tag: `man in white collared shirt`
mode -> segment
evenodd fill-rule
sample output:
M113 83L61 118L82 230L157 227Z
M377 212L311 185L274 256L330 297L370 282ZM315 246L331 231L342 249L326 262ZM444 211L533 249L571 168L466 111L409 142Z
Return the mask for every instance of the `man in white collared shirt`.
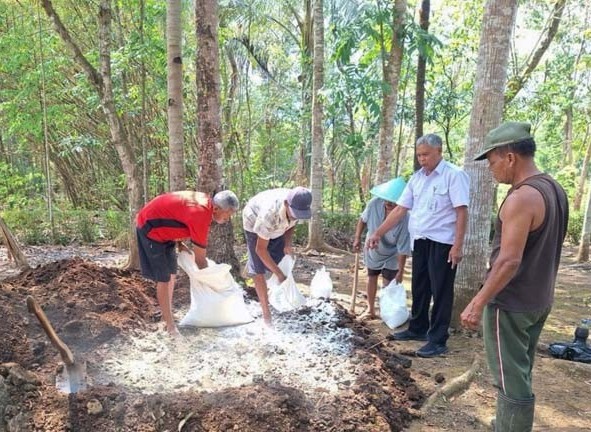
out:
M418 340L429 341L416 352L420 357L434 357L447 352L448 329L451 319L455 274L462 257L463 242L467 224L469 196L469 177L464 171L443 159L441 138L434 134L429 134L417 139L416 155L422 168L413 174L397 203L396 207L378 229L367 240L367 247L374 248L381 236L393 226L410 210L409 227L413 247L412 260L412 313L408 330L395 333L389 337L394 340ZM429 318L430 300L433 299L433 307Z
M267 324L271 324L271 318L265 274L268 270L277 277L280 283L287 278L277 265L286 254L291 254L293 231L298 220L311 219L311 209L312 195L310 190L302 187L296 187L292 189L282 188L272 189L261 192L250 199L243 210L243 226L246 236L248 257L247 272L253 276L256 291L262 309L263 319Z

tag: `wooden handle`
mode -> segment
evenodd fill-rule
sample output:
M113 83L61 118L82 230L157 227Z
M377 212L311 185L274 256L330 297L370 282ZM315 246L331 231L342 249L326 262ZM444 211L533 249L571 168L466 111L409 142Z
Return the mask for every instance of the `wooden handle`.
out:
M353 287L351 297L351 303L349 311L352 313L356 312L355 311L355 307L356 299L358 284L359 262L359 252L355 253L354 276Z
M59 352L64 363L68 366L74 365L74 358L72 352L64 342L59 338L45 314L36 301L32 296L27 296L26 302L29 312L35 314L50 340Z

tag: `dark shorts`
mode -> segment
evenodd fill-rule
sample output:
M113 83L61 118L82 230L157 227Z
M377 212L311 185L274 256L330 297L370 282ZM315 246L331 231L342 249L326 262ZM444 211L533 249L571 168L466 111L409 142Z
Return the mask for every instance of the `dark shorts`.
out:
M386 268L380 269L371 269L367 269L368 276L377 276L381 274L384 279L391 281L395 278L398 272L398 270L394 270Z
M246 267L247 273L251 275L256 274L265 274L268 270L256 252L256 247L258 235L249 231L245 231L246 236L248 259ZM284 250L285 244L284 235L275 239L271 239L268 244L268 248L267 249L271 257L277 265L282 260L285 255Z
M176 243L172 241L163 243L152 240L147 237L142 229L136 228L137 239L141 270L142 275L148 279L158 282L169 282L172 274L176 274L177 270L177 259L175 249Z

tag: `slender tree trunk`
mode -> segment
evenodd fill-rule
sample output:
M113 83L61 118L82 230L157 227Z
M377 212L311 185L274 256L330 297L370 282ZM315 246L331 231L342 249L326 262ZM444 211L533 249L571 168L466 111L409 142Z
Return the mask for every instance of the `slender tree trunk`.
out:
M299 17L295 11L293 11L294 16L297 20L301 38L301 70L299 79L301 84L301 106L300 127L301 133L300 142L300 146L297 157L297 162L296 183L300 185L307 185L309 178L309 171L311 144L311 136L310 132L311 128L310 107L312 99L312 65L313 37L312 0L303 0L304 10L303 18Z
M42 30L40 12L38 8L38 13L37 13L39 33L39 46L41 78L41 101L42 115L43 131L44 153L44 164L46 181L47 201L48 217L51 229L51 240L55 243L55 223L53 213L53 191L50 164L50 151L47 115L46 85L45 76L45 69L44 50L42 36Z
M148 155L146 139L146 69L144 60L142 56L140 63L140 76L141 98L140 131L140 144L142 156L142 205L149 201L149 182ZM145 0L140 0L140 23L139 28L140 38L140 42L143 46L144 40L145 5Z
M384 87L382 101L380 124L378 158L375 180L376 184L382 183L390 179L391 175L391 162L393 158L393 148L394 118L396 109L398 86L402 63L404 32L404 22L407 5L406 0L395 0L394 6L393 23L393 33L391 45L391 49L384 61L383 70L383 77Z
M564 134L563 145L563 166L568 166L572 165L573 161L573 150L572 146L573 138L573 109L571 104L565 110Z
M48 16L52 21L55 29L64 43L72 53L76 62L83 70L92 85L99 95L102 107L111 135L112 142L117 151L126 178L129 203L130 230L129 237L130 253L126 267L135 269L139 268L139 258L135 236L135 216L143 204L142 200L141 183L133 148L129 142L114 102L110 62L111 18L110 0L101 0L99 8L99 64L100 72L95 69L86 58L71 36L53 7L52 2L48 0L42 0L42 5Z
M493 183L491 175L485 163L473 161L475 155L482 150L485 136L489 131L501 123L504 104L504 93L507 76L507 68L509 56L511 35L517 11L517 0L487 0L485 7L481 35L472 109L464 163L464 167L470 178L470 193L469 220L464 249L464 258L459 267L455 287L455 300L451 326L459 325L459 315L481 286L486 270L486 262L489 245L493 191Z
M6 224L0 216L0 235L4 240L8 255L13 257L17 266L21 270L26 270L30 267L26 258L20 246Z
M576 261L579 263L581 263L589 261L589 251L591 240L591 178L590 181L590 189L587 195L587 205L585 213L583 226L581 235L579 245Z
M523 87L539 63L557 33L566 2L566 0L557 0L549 17L540 37L539 41L534 50L529 56L520 72L515 76L511 77L507 84L507 88L505 96L505 105L509 104Z
M322 226L323 174L324 135L323 124L323 97L322 92L324 81L324 29L323 0L314 0L313 14L314 38L313 65L312 116L312 149L310 182L313 200L312 205L312 217L309 226L309 235L307 249L322 249L324 245Z
M196 57L197 87L197 118L199 157L199 167L198 190L212 194L224 189L223 174L223 154L221 120L219 47L217 33L218 27L218 7L217 0L197 0L195 4L196 32L198 47ZM211 228L207 249L209 257L218 262L224 262L231 265L235 275L239 274L239 263L233 249L234 237L231 223L219 225L213 222Z
M416 82L415 121L415 146L417 140L425 134L423 130L425 99L424 101L425 88L426 62L427 58L420 54L419 54L417 63ZM427 32L429 27L430 5L430 0L422 0L421 4L421 8L419 12L419 22L420 28ZM415 152L413 159L414 171L421 169Z
M186 189L185 188L184 149L183 126L183 93L182 40L182 13L181 0L168 0L167 15L167 33L166 38L167 42L168 98L168 123L169 145L169 186L171 191Z
M582 198L584 194L585 184L589 171L589 167L591 160L591 141L590 134L591 124L588 122L586 126L586 130L585 137L583 141L587 143L586 150L578 183L573 201L573 209L577 211L580 210Z
M114 101L111 71L110 45L111 41L111 17L110 0L101 0L99 12L99 56L100 74L103 86L102 103L111 134L112 141L119 155L126 178L129 201L130 233L129 239L130 253L126 267L133 269L139 269L139 257L135 233L135 217L143 204L142 196L141 177L138 172L135 155L119 116Z

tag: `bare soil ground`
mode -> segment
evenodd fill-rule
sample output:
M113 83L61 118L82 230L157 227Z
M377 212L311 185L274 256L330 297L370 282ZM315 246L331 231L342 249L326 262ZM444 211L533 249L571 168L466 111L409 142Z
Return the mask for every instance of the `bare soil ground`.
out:
M411 354L421 343L384 341L389 329L379 321L361 322L348 313L354 271L353 256L346 254L299 254L294 274L304 293L315 271L323 265L330 271L334 286L333 300L327 304L334 313L306 330L297 327L292 333L339 331L348 332L346 361L352 361L353 380L334 377L337 391L327 391L325 387L299 386L286 378L295 373L314 373L318 368L337 369L321 362L301 361L301 371L280 370L282 351L273 345L265 351L265 362L275 364L276 375L271 379L246 369L247 380L239 386L213 390L200 383L160 392L115 382L99 383L80 393L67 395L56 390L54 380L60 360L55 349L49 344L36 319L27 312L25 301L26 295L34 295L60 335L80 359L89 362L89 375L96 371L105 355L122 339L148 340L155 334L171 352L179 347L161 335L154 285L136 273L115 268L124 261L125 253L108 247L62 248L37 247L24 250L35 268L21 274L7 260L4 248L0 248L0 342L0 431L262 431L485 431L494 412L495 394L486 366L481 368L468 389L459 395L439 400L427 414L421 414L420 407L429 395L470 368L475 356L482 356L482 340L476 335L460 331L451 335L448 355L434 359L420 359ZM591 366L553 359L540 350L534 372L534 384L537 400L535 431L591 431ZM576 324L582 318L591 317L591 264L573 264L573 249L566 248L557 284L556 303L542 336L542 342L570 341ZM187 278L181 277L175 295L175 310L177 319L190 302ZM300 318L277 315L278 327L288 321L309 322L320 312L313 306L301 312ZM364 309L365 274L361 269L356 314ZM192 342L216 334L210 331L187 335ZM236 366L246 363L246 352L236 356ZM252 350L258 349L259 339L253 336ZM318 353L320 360L329 353ZM148 359L151 348L145 350Z

